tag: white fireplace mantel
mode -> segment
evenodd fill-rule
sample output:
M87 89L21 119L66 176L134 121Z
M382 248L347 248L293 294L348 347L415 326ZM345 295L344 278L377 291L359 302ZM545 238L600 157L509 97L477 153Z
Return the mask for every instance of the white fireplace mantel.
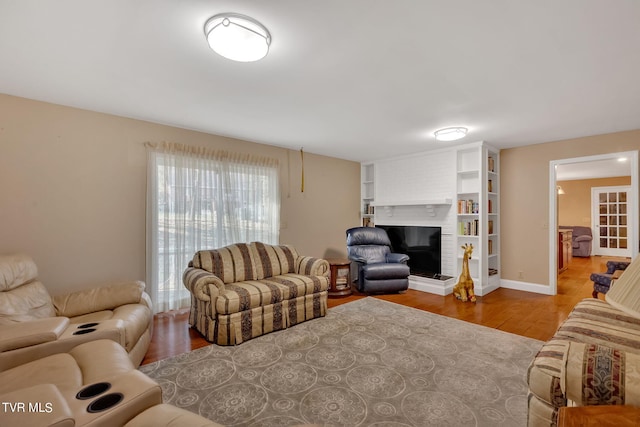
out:
M446 198L447 199L425 200L399 201L379 202L372 203L373 206L378 207L382 207L384 211L388 217L392 217L394 212L394 207L407 206L424 206L428 215L431 216L436 216L435 207L438 206L450 206L452 203L452 199Z
M445 198L447 199L423 200L399 201L378 202L378 201L372 203L373 206L379 207L410 206L418 206L441 205L452 205L452 198Z

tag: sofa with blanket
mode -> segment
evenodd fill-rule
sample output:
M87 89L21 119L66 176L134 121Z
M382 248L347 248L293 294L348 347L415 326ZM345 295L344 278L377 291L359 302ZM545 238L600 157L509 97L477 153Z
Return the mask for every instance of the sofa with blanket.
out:
M151 301L145 290L145 283L138 281L111 283L63 295L51 296L43 284L38 279L38 271L35 262L26 254L0 255L0 369L5 369L56 353L66 352L81 343L101 339L110 339L117 342L126 349L133 364L139 366L150 344L153 323L152 318Z
M528 426L556 426L560 407L567 406L607 405L640 405L640 257L631 263L605 296L605 301L589 298L578 303L551 339L545 343L529 367L528 376L529 395L528 404Z
M329 265L326 260L299 255L293 247L288 245L270 245L259 242L234 244L219 249L197 251L183 275L183 283L191 294L191 307L189 323L209 341L221 345L234 345L267 333L283 329L301 322L326 315L327 291L329 284Z

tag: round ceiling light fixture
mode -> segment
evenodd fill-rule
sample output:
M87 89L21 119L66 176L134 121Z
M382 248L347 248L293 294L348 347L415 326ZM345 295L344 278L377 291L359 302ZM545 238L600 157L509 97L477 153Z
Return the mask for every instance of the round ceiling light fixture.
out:
M220 55L228 59L241 62L251 62L259 60L267 55L271 41L271 36L268 30L259 22L247 16L233 13L222 13L214 16L207 20L204 27L205 36L211 49Z
M447 128L440 129L434 132L435 138L439 141L452 141L460 139L466 136L468 129L464 127L451 127Z

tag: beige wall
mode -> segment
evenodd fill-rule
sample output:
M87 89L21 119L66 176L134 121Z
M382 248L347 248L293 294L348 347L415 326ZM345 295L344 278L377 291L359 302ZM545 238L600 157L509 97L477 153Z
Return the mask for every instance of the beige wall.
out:
M591 188L596 187L616 186L631 185L631 176L621 177L592 179L561 181L557 181L557 184L562 186L565 194L558 196L558 225L573 226L582 226L591 227Z
M345 229L359 224L360 163L305 153L305 192L300 191L300 152L156 124L39 102L0 94L0 254L21 251L33 256L40 269L40 277L53 294L82 288L85 284L120 279L145 279L145 221L146 153L143 142L169 141L265 155L279 159L281 166L281 243L294 244L301 254L324 257L346 255Z
M0 94L0 254L21 251L32 254L40 268L40 276L54 294L81 288L83 283L128 278L145 279L145 195L146 155L143 142L169 141L261 154L279 158L281 165L281 217L282 223L281 242L294 244L301 253L326 257L345 255L344 229L359 224L360 167L358 163L305 153L305 193L300 192L300 152L130 119L38 102ZM550 160L640 149L640 130L507 149L501 151L501 246L503 279L548 284L548 178Z
M501 249L502 279L549 285L549 244L548 229L549 207L549 165L550 161L591 155L640 150L640 130L594 136L501 150Z

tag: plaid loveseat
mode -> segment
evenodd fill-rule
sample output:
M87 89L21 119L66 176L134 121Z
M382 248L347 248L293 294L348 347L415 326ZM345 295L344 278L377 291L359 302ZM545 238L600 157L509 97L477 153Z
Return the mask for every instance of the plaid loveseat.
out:
M529 394L528 427L547 426L556 426L559 408L565 406L608 405L629 405L640 406L640 320L617 309L607 302L596 299L585 299L576 305L566 320L559 328L553 338L542 347L529 368L528 375Z
M191 294L190 325L195 328L209 341L221 345L234 345L270 332L280 330L304 321L324 316L327 308L327 290L329 286L329 265L326 260L299 255L293 247L288 245L270 245L258 242L235 244L218 249L197 251L183 275L183 283Z

